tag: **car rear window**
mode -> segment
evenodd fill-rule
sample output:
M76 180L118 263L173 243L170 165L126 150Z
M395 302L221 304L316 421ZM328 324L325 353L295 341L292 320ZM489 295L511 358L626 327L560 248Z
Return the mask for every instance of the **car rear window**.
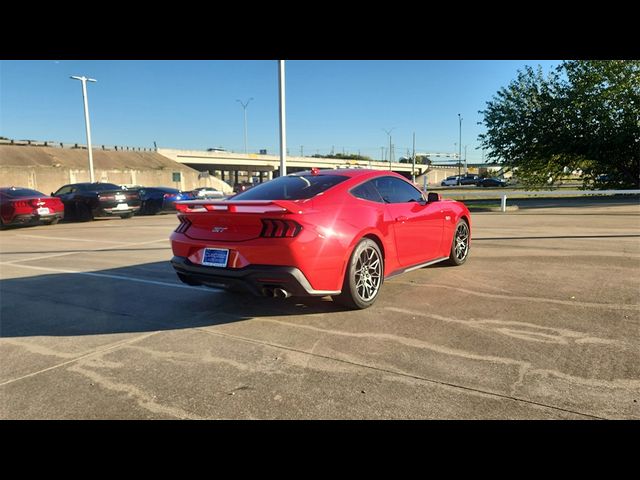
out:
M42 196L46 196L42 193L31 189L22 188L17 189L7 189L2 191L9 197L23 197Z
M292 175L277 178L273 180L258 185L233 197L233 200L294 200L311 198L348 179L350 177L338 175Z
M103 183L98 184L83 184L79 185L80 189L86 191L95 191L116 190L124 190L120 186L113 184Z

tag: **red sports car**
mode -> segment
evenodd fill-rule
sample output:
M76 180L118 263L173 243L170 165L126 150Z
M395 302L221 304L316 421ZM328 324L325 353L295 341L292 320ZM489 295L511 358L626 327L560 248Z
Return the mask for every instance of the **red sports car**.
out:
M64 217L64 207L61 201L57 198L51 197L40 192L30 189L18 187L10 187L6 188L0 188L0 226L19 224L33 224L39 222L50 224L54 224Z
M384 279L444 260L459 266L468 258L470 243L470 213L462 203L441 199L437 193L429 193L427 199L415 186L400 175L391 172L361 169L311 170L277 178L259 185L228 200L196 200L177 203L179 226L171 236L173 255L172 264L181 280L188 284L231 288L244 287L254 294L278 297L299 296L333 296L335 300L352 308L367 308L376 300Z

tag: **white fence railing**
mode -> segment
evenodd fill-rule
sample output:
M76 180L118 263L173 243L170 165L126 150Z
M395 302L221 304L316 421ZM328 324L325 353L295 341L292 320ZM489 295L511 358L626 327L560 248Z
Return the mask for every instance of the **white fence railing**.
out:
M631 189L629 190L563 190L541 191L513 191L505 192L497 190L478 192L470 192L464 191L443 193L442 196L449 197L481 197L487 199L501 198L501 211L506 212L507 197L530 198L541 197L578 196L599 196L622 195L640 195L640 189Z

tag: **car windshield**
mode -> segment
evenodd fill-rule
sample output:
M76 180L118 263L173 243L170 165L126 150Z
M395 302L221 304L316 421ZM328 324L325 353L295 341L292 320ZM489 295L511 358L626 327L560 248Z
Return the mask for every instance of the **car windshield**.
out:
M23 197L42 196L46 196L42 193L31 189L21 188L17 188L15 189L3 189L2 192L3 193L10 197Z
M233 200L294 200L311 198L348 179L350 177L338 175L292 175L290 176L280 177L270 181L258 185L233 197Z

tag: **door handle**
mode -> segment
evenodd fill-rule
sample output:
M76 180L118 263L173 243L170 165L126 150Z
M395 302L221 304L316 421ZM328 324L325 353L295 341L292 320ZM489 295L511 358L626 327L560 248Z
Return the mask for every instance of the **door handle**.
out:
M402 222L402 223L408 220L409 219L405 216L400 216L395 219L397 223L398 222Z

